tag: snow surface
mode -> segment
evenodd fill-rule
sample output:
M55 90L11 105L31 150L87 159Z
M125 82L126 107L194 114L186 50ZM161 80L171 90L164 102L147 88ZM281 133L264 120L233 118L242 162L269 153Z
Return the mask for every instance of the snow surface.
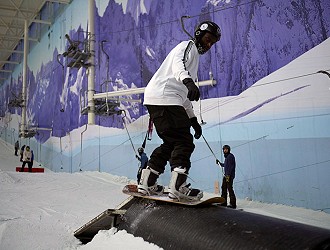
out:
M127 249L155 250L160 248L152 243L147 242L139 237L135 237L123 230L118 231L114 228L99 232L90 243L83 245L73 236L74 231L105 210L119 206L127 197L120 191L125 184L135 182L124 177L99 172L65 173L55 173L46 169L45 173L15 173L15 167L20 165L19 158L14 155L14 148L9 144L0 139L0 249L7 250L25 249L23 250L50 249L114 249L118 250ZM251 212L325 228L330 229L330 214L306 209L275 204L268 204L247 200L238 200L238 208ZM36 161L34 167L39 166Z

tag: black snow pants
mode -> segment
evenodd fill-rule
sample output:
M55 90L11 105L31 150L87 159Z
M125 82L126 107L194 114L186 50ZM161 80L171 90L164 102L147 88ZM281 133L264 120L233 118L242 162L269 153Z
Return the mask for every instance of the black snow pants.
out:
M24 172L24 168L27 163L28 165L29 172L32 172L32 163L27 161L23 161L22 166L20 170L20 172Z
M229 180L229 182L227 182L225 177L223 177L221 189L222 189L221 196L221 197L225 198L226 202L224 203L227 204L227 191L228 191L231 205L236 207L236 198L233 187L233 178L230 177Z
M184 108L180 106L164 106L146 105L148 111L156 129L157 134L163 141L163 143L153 151L148 162L148 166L160 173L164 172L167 162L169 162L172 169L178 166L186 167L187 174L191 166L190 158L195 146L193 142L193 137L190 132L191 122Z

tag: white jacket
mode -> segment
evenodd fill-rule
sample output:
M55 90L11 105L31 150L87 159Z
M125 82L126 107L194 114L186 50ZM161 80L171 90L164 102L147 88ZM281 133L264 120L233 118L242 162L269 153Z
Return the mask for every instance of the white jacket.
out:
M159 68L153 76L145 89L144 96L144 105L157 105L164 106L173 105L184 106L189 117L190 118L195 116L192 108L192 104L187 97L188 90L182 82L185 78L191 78L195 81L197 78L197 74L199 62L199 54L197 48L192 40L188 41L184 41L177 45L167 56Z
M27 162L31 162L32 154L31 150L27 151L26 148L23 153L23 159L22 160Z

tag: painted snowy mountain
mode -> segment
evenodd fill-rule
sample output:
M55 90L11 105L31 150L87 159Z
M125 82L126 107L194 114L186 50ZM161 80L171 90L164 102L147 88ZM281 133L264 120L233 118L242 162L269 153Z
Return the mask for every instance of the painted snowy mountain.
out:
M203 20L214 20L222 29L222 40L213 47L211 52L201 57L199 76L200 80L209 79L210 70L218 83L216 87L202 87L202 99L239 95L257 81L277 70L322 42L329 37L330 15L330 4L329 0L309 1L273 1L269 0L259 1L194 1L193 5L190 0L178 1L174 0L162 1L128 1L124 12L122 5L113 0L110 0L103 14L95 19L96 35L96 67L95 92L102 92L105 82L111 82L107 86L110 91L145 86L170 50L177 44L188 37L182 30L180 19L182 15L192 16L184 21L185 28L192 33L196 24ZM37 140L43 142L52 135L59 137L87 123L87 118L80 113L82 107L81 96L87 89L86 69L69 69L59 63L57 49L54 49L52 61L43 64L38 72L29 72L28 120L32 124L47 128L52 128L52 133L44 132L36 136ZM147 113L142 104L122 102L120 107L126 111L129 123ZM106 118L98 117L96 123L102 126L123 128L122 118L113 116ZM85 31L78 27L69 33L72 39L81 41L85 39ZM21 87L21 79L13 79L11 89L18 92ZM7 88L1 95L1 100L5 100L4 106L7 106L11 93ZM100 48L100 42L104 40L104 52ZM126 98L143 98L143 96L130 96Z

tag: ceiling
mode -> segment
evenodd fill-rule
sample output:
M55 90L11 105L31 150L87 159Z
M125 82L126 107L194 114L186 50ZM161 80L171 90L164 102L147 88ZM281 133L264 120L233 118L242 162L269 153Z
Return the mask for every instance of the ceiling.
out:
M39 15L40 10L48 3L52 3L67 4L71 2L71 0L0 0L0 82L8 78L12 70L11 69L17 64L21 63L21 61L15 61L9 57L14 53L23 54L23 50L17 50L16 47L20 41L24 39L24 35L25 19L29 28L32 23L41 23L47 25L51 24L51 20L40 20ZM29 42L38 42L39 37L29 37ZM23 59L23 56L19 57Z

